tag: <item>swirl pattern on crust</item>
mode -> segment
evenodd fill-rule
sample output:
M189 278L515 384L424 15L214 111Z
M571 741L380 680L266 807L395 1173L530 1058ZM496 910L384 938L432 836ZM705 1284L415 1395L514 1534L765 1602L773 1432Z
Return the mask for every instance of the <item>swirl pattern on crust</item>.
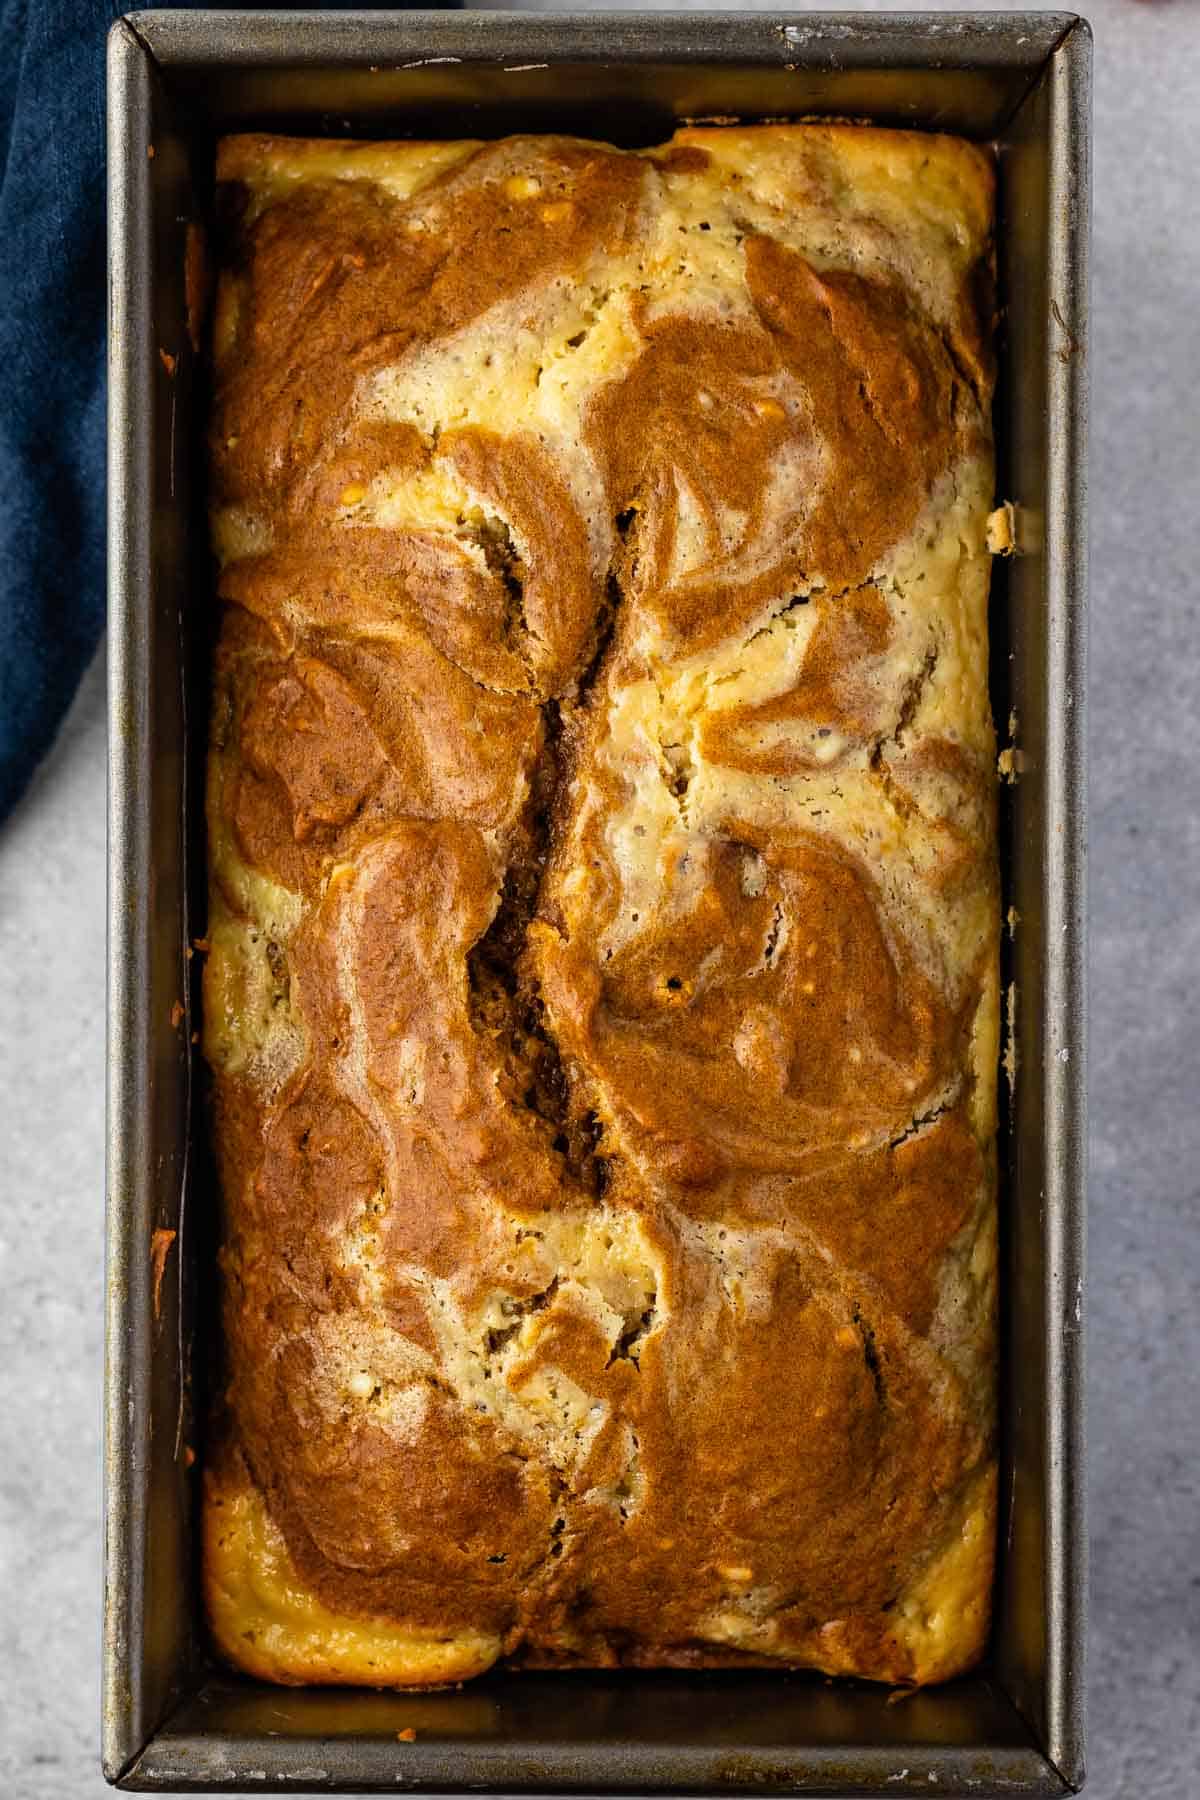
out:
M809 125L681 131L665 149L633 154L561 137L399 146L234 137L220 147L224 261L214 322L213 525L222 606L209 757L210 911L204 1021L225 1217L221 1252L228 1379L205 1500L206 1585L216 1641L231 1660L272 1679L419 1685L464 1679L502 1657L537 1665L790 1665L918 1683L968 1667L986 1636L994 1499L995 1134L997 885L986 645L991 171L983 154L948 137Z

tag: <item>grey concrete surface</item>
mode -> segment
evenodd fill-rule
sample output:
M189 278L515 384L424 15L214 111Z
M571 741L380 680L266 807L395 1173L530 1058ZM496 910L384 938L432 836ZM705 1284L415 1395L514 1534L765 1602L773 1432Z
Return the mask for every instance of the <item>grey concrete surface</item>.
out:
M1194 745L1200 702L1196 542L1200 527L1200 232L1192 125L1200 116L1200 12L1191 4L1098 0L1093 385L1091 1246L1089 1292L1092 1593L1089 1793L1093 1800L1191 1800L1200 1793L1200 1032L1200 793ZM102 680L94 668L54 752L0 840L0 1800L74 1800L102 1793L97 1764L104 936L104 726Z

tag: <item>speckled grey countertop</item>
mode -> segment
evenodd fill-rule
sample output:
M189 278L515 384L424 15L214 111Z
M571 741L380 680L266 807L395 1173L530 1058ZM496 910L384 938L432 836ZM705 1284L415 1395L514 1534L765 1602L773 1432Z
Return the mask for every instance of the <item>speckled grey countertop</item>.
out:
M1194 1800L1200 1793L1200 862L1198 559L1200 528L1200 219L1194 142L1200 111L1200 8L1186 0L1101 0L1089 10L1097 36L1092 470L1091 879L1092 910L1091 1223L1088 1315L1092 1562L1089 1794L1093 1800ZM101 671L93 668L54 752L0 843L0 1800L82 1800L105 1792L98 1769L101 1296L102 1292L105 722Z

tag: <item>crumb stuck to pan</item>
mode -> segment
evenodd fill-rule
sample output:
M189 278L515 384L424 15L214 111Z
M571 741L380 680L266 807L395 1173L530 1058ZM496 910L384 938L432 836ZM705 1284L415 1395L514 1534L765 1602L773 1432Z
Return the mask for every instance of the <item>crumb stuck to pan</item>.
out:
M152 1232L150 1253L153 1287L153 1312L156 1323L161 1315L161 1292L167 1257L178 1233L173 1229L160 1228Z

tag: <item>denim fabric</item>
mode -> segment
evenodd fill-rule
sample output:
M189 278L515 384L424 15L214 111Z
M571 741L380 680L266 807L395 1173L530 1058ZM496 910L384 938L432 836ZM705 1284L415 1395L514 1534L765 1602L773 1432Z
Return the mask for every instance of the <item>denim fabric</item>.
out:
M97 643L104 619L103 331L105 214L102 117L104 37L119 8L107 0L0 0L0 508L0 820L7 814L46 750Z

